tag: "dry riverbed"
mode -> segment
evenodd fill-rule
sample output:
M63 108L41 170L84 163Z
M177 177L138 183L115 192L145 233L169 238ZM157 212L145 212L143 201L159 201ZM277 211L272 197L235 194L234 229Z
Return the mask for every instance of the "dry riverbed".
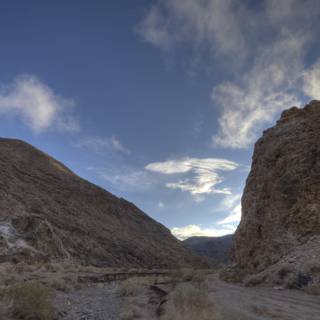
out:
M193 272L184 270L169 273L157 271L153 272L137 271L126 272L122 271L105 273L108 270L85 269L76 271L69 268L56 268L52 266L46 269L39 270L32 268L15 275L1 273L3 283L1 288L3 292L15 283L27 283L31 280L53 287L55 292L53 303L59 320L129 320L133 319L152 320L265 320L273 319L286 320L320 320L320 297L307 294L301 291L293 290L277 290L273 288L261 287L245 287L241 285L227 283L219 280L217 274L210 271L203 271ZM0 319L10 319L5 314L0 305ZM2 306L8 306L2 302Z

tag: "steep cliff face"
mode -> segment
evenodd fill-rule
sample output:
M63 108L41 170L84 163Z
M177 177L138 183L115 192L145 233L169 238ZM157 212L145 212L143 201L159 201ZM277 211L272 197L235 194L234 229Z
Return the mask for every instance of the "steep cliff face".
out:
M62 164L49 156L22 141L6 139L0 139L0 261L21 260L35 261L40 260L70 260L84 264L103 266L125 267L129 266L157 268L164 267L176 267L180 265L200 265L204 262L194 255L163 226L149 217L131 203L123 199L119 199L108 192L80 178Z
M273 128L266 130L255 146L251 171L248 177L242 200L242 218L234 239L234 252L237 265L248 273L257 273L281 261L301 265L306 258L320 258L316 244L320 237L320 101L313 101L301 109L295 107L283 112L281 118Z

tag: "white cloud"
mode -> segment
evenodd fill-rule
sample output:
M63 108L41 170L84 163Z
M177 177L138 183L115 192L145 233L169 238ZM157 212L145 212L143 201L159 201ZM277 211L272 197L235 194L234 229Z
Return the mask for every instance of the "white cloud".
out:
M219 106L221 113L219 120L219 131L213 138L213 144L223 147L245 148L255 141L261 130L266 124L272 122L277 113L292 106L302 104L299 98L301 91L300 84L301 76L304 71L304 58L311 43L317 39L317 32L313 25L319 20L320 8L320 1L312 0L301 1L297 0L280 1L266 0L263 13L254 13L255 18L262 14L265 25L257 24L256 33L262 35L267 27L273 32L273 36L265 39L261 38L256 50L252 50L251 54L254 59L253 67L234 82L227 82L217 85L213 90L212 99ZM304 89L310 95L314 95L317 87L317 68L303 78L306 82Z
M261 50L252 70L241 79L241 85L230 82L223 83L215 87L212 94L212 100L220 107L221 113L219 120L219 131L213 138L214 144L222 147L241 148L245 148L255 141L261 129L265 123L271 122L277 113L294 105L300 105L301 103L295 91L295 86L302 72L301 56L305 42L303 38L293 38L289 35L285 35L270 47L267 47Z
M129 149L124 146L119 140L119 139L114 136L110 136L112 137L103 137L105 138L98 137L88 138L84 139L78 143L77 142L76 146L90 149L97 153L114 152L122 153L123 154L128 155L131 153Z
M16 78L12 84L0 87L0 115L15 116L19 118L35 132L38 133L50 129L74 132L79 130L79 125L76 120L72 115L71 110L73 106L73 101L65 99L56 94L53 90L40 81L37 77L30 75L24 75Z
M167 50L180 43L187 42L193 43L196 50L203 48L208 50L214 55L232 55L236 53L238 59L246 54L246 42L243 31L238 25L242 25L245 30L251 30L246 26L250 25L250 18L245 7L238 1L232 0L209 0L204 1L184 0L161 0L153 5L141 24L139 30L145 41L163 49Z
M221 171L229 171L234 170L240 166L236 163L228 160L211 158L204 159L192 158L184 158L177 160L170 160L162 162L150 163L145 168L146 170L167 175L178 174L184 174L188 173L193 175L192 178L181 179L177 181L167 183L165 187L173 189L178 189L189 192L194 196L196 200L202 199L200 195L218 193L227 194L231 194L231 190L228 188L216 188L216 185L220 184L224 180L218 172Z
M316 0L289 0L285 1L271 0L264 0L260 6L253 9L240 0L208 0L202 1L188 0L184 1L176 0L159 0L151 9L142 23L141 32L146 41L160 48L171 49L180 44L188 44L195 49L194 55L200 50L206 51L210 55L204 55L206 65L216 62L216 55L222 56L225 65L230 67L233 76L232 80L215 85L212 92L212 100L220 112L217 132L212 138L213 144L220 147L235 148L246 148L252 144L265 126L272 122L281 111L294 105L301 105L301 78L303 74L303 89L305 93L313 98L319 97L319 64L304 74L305 68L304 60L311 44L318 41L320 12L320 2ZM238 60L239 65L235 69L233 62L234 58Z
M201 236L216 237L223 236L225 235L234 233L235 229L235 227L231 225L224 225L223 228L216 229L214 228L203 228L197 225L186 225L188 226L180 227L176 227L171 229L172 234L176 237L181 240L184 240L190 237L197 236Z
M232 209L239 204L242 196L242 194L232 194L234 195L229 195L225 196L223 200L222 199L221 204L219 210L220 211L228 211Z
M305 94L313 99L317 99L320 100L320 59L318 59L318 61L308 70L304 72L303 79L304 80L303 89Z
M241 218L241 204L239 203L234 207L229 215L225 218L221 220L216 224L220 225L224 225L227 224L236 223L240 222Z

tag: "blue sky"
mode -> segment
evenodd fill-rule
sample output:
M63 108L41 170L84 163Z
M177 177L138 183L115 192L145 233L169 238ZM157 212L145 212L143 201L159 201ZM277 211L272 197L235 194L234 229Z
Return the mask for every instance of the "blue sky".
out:
M52 1L0 1L1 72L0 77L0 136L23 139L59 159L79 175L136 204L148 214L168 227L180 239L193 235L223 235L234 231L240 219L240 199L250 167L253 145L264 129L274 124L282 110L295 105L300 106L312 99L320 98L320 49L318 37L320 29L320 2L316 0L272 0L256 1L220 0Z

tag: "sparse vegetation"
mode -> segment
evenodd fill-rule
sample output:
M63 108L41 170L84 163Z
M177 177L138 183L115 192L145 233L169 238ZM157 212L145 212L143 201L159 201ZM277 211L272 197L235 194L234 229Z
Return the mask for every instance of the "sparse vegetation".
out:
M120 295L125 297L137 295L143 288L145 285L149 285L150 284L154 281L152 278L148 277L142 277L144 278L136 277L132 277L122 282L119 287L118 292Z
M313 295L320 296L320 285L312 284L304 288L304 291L309 294Z
M142 316L142 312L138 305L131 303L125 303L127 304L123 304L121 309L120 316L120 320L131 320L140 318Z
M174 280L179 281L191 281L195 273L195 270L191 268L180 268L182 269L177 269L172 272L172 276Z
M216 319L216 313L212 302L209 297L208 291L204 288L197 288L190 283L183 283L178 285L170 295L170 299L166 308L164 314L161 319L164 320L195 320L193 319L202 320L212 320Z
M8 289L5 296L6 300L11 304L10 310L10 314L15 317L19 319L28 320L52 320L56 319L56 312L52 302L54 297L54 291L51 289L37 282L28 282L15 285Z

